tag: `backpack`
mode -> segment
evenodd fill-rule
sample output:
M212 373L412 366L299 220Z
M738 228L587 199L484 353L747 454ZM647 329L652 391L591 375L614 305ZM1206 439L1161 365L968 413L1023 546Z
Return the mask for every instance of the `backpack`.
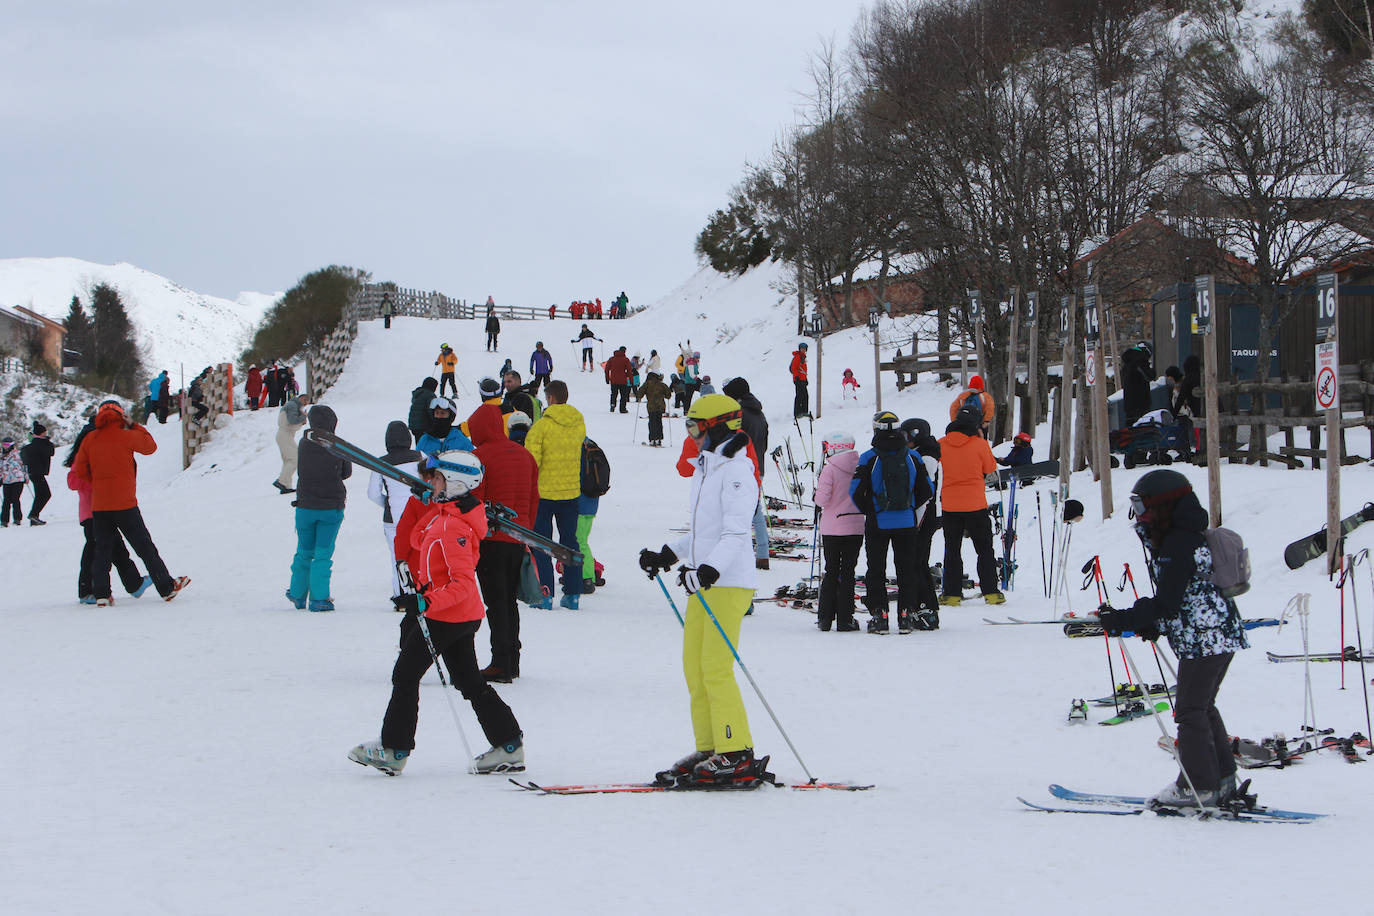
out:
M1222 527L1206 529L1204 539L1212 557L1213 569L1211 580L1225 599L1230 599L1246 593L1250 587L1251 568L1248 548L1244 544L1242 537L1235 531Z
M956 413L952 425L961 430L976 431L981 427L984 419L981 403L981 395L973 391L967 397Z
M599 497L608 492L610 483L610 469L608 459L599 445L589 438L584 438L581 451L581 460L580 475L582 495L589 497Z
M877 514L890 511L902 511L918 509L926 504L935 494L923 461L914 459L910 452L901 453L878 453L862 470L862 475L855 471L860 483L853 496L856 506L867 513ZM914 487L911 479L914 470Z

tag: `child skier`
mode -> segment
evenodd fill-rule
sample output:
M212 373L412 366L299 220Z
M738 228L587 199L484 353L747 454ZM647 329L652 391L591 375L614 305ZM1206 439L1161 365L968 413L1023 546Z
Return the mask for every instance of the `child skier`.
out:
M25 485L28 481L28 475L20 455L20 450L12 437L6 436L0 444L0 480L3 486L3 502L0 502L0 527L9 527L11 512L15 526L22 525L21 496Z
M419 563L413 570L405 560L400 563L400 579L420 592L424 605L418 628L405 639L392 673L392 693L382 724L380 740L357 745L347 756L356 763L372 766L388 775L400 775L415 745L420 679L440 655L454 684L471 704L491 748L474 760L473 771L479 774L524 771L523 737L515 716L478 670L473 640L485 613L475 573L480 541L488 529L484 505L472 492L482 481L483 467L475 455L467 451L448 451L424 461L434 490L435 509L410 532L410 542Z
M689 692L695 751L656 775L657 782L691 787L750 788L764 779L767 757L755 759L745 708L733 672L733 655L716 624L736 648L742 621L754 597L757 574L751 556L751 527L759 491L747 452L748 436L742 433L740 405L736 400L720 394L702 397L690 408L686 424L688 434L700 447L691 481L692 527L683 538L658 550L642 549L638 564L652 577L683 559L678 579L689 595L684 621L683 663ZM708 616L704 605L709 603L712 617Z
M858 398L857 390L860 386L851 369L847 368L844 371L842 381L842 399L851 399L857 402Z
M1006 456L996 459L997 464L1008 467L1019 467L1033 463L1033 450L1031 442L1031 436L1025 432L1018 432L1014 438L1012 447Z

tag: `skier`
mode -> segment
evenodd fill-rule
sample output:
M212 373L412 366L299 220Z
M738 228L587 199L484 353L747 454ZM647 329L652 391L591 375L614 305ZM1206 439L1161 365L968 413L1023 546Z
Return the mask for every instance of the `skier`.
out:
M1177 751L1183 772L1151 800L1152 806L1173 808L1224 804L1236 794L1236 764L1227 730L1214 702L1235 652L1249 647L1235 601L1224 597L1212 582L1213 557L1203 534L1209 519L1187 478L1176 470L1164 469L1149 472L1137 481L1130 496L1135 531L1147 548L1156 589L1155 596L1138 598L1130 609L1099 608L1099 619L1109 636L1131 631L1150 641L1164 634L1179 660L1175 717L1178 728Z
M413 438L417 441L426 431L428 424L430 410L429 405L436 395L438 383L434 377L426 377L412 392L407 424Z
M942 523L945 545L941 606L957 606L961 603L963 576L962 543L965 533L972 539L977 555L979 586L987 604L1003 604L1006 598L998 588L998 564L994 553L992 522L987 508L985 476L996 470L996 463L986 440L979 434L978 417L971 411L960 410L940 441Z
M485 323L485 331L487 336L486 345L487 352L498 352L498 342L500 330L500 319L496 316L494 305L490 303L490 296Z
M700 386L700 353L696 351L684 351L684 366L682 378L684 392L683 401L683 409L688 410Z
M769 434L769 425L760 401L751 391L748 381L743 377L736 377L726 381L723 387L723 393L739 402L741 406L743 431L749 436L752 448L761 489L766 466L762 458L768 454ZM756 568L766 570L770 568L769 555L770 545L764 503L761 497L754 516L753 525Z
M550 352L545 349L542 341L537 341L535 349L531 354L528 371L533 376L530 385L530 394L538 395L541 384L545 387L546 393L553 367L553 360Z
M0 527L9 527L11 514L16 527L22 525L23 516L21 504L21 499L24 486L28 479L27 472L21 457L19 448L12 437L6 436L0 442L0 485L3 489L3 500L0 504Z
M857 402L858 398L857 389L861 387L857 379L850 368L845 368L841 382L842 388L842 399L851 399Z
M170 382L168 370L164 370L149 383L150 397L160 424L165 425L170 405Z
M444 392L446 383L455 398L457 397L455 375L457 359L456 355L447 343L443 343L438 357L433 365L441 367L441 373L438 393L441 397Z
M983 379L978 374L970 377L969 388L960 393L951 404L949 410L950 422L954 422L958 413L967 403L969 414L981 414L981 421L974 430L985 438L995 414L995 404L991 394L986 392Z
M898 630L905 633L917 627L920 608L920 592L915 557L917 531L933 493L923 464L919 465L909 454L906 437L899 428L899 419L890 411L882 411L874 416L871 448L860 456L849 486L849 496L865 517L864 535L867 564L865 605L870 613L868 632L882 634L890 631L886 574L887 555L891 547L898 588Z
M590 372L594 370L595 366L594 350L591 344L592 341L603 342L590 331L587 324L583 322L578 337L569 342L582 344L581 353L580 371Z
M392 318L394 314L394 307L389 293L384 293L380 305L379 311L384 323L384 329L390 329Z
M633 373L630 383L632 391L639 388L642 383L642 374L645 362L640 353L636 352L631 358ZM640 400L637 396L636 401Z
M343 521L346 496L345 480L351 476L352 464L308 437L302 439L297 448L298 476L295 521L297 544L290 568L290 581L284 596L299 610L308 607L311 612L329 612L336 609L331 596L332 557L339 529ZM317 405L308 412L309 427L333 433L337 425L336 413L329 406Z
M941 527L941 502L940 443L932 436L929 423L922 418L911 418L903 422L902 427L907 436L909 449L917 454L913 457L923 462L934 494L918 528L915 546L915 560L918 577L921 609L917 616L917 628L928 630L939 629L939 601L930 564L930 554L934 535Z
M385 477L374 470L369 476L368 499L382 507L382 522L384 539L393 586L391 594L394 605L403 592L394 559L396 524L404 510L409 497L409 491L402 485ZM381 456L381 460L414 476L421 453L411 448L412 440L405 423L399 420L393 420L387 426L384 438L386 452Z
M245 386L245 393L248 399L250 410L255 411L259 408L264 387L261 370L255 365L251 365L248 371Z
M435 490L436 509L410 534L412 545L418 551L419 565L413 569L403 560L402 581L411 580L424 597L423 619L403 644L392 671L392 689L379 740L358 745L347 756L358 764L372 766L388 775L400 775L415 745L420 680L438 656L442 656L452 682L470 703L491 748L476 758L472 768L479 774L524 771L523 735L513 714L477 668L474 643L484 612L475 574L480 542L489 529L483 504L472 492L482 483L483 468L479 459L469 451L448 451L424 462L439 474L431 476Z
M688 686L695 750L655 776L657 781L695 786L752 787L763 777L768 757L755 759L745 708L733 672L733 656L716 623L736 648L743 619L754 597L757 572L749 560L749 531L758 493L754 480L754 468L746 453L749 438L740 431L740 404L726 395L712 395L701 398L688 412L687 433L700 447L691 481L691 530L674 544L640 551L639 564L651 577L669 569L682 558L678 579L689 595L684 621L683 665ZM708 599L715 624L707 616L702 598Z
M19 451L33 491L33 498L28 518L31 527L47 524L40 517L42 511L51 498L51 491L47 481L55 448L48 436L47 427L35 420L31 425L31 440Z
M857 631L860 627L854 619L855 603L855 569L863 546L865 518L850 496L849 485L859 461L853 437L847 433L835 432L826 436L822 443L823 461L814 496L815 505L820 511L819 531L824 561L824 571L819 593L818 624L820 630L829 632L833 623L839 632Z
M604 378L610 387L610 411L615 413L617 398L619 402L619 413L628 413L627 407L630 390L629 382L633 371L633 366L626 354L626 347L621 345L606 362L603 367Z
M648 372L656 372L660 374L660 378L662 377L661 368L661 359L656 349L651 349L650 356L646 368Z
M703 396L717 393L709 375L703 375L698 385L698 394Z
M795 392L794 399L794 417L810 416L809 405L807 355L808 344L803 340L793 352L789 370L793 380Z
M524 443L539 466L539 501L534 531L551 538L556 519L559 532L558 541L573 550L577 550L577 526L578 504L581 493L581 464L582 444L586 434L584 418L578 410L567 403L568 393L566 382L555 380L545 385L549 405L531 428ZM541 585L546 589L544 600L536 608L552 609L552 595L555 589L553 565L548 555L541 551L534 555ZM562 580L563 590L560 607L578 610L582 579L579 570L565 570Z
M279 410L278 427L276 439L282 464L278 477L272 484L282 495L295 492L293 484L297 469L298 458L296 437L307 421L306 407L308 403L308 396L297 396L286 400Z
M1020 432L1014 436L1012 446L1007 455L1003 457L995 459L997 464L1006 467L1018 467L1033 464L1033 449L1030 433Z
M121 535L142 560L158 591L169 602L190 582L189 577L172 577L151 538L137 503L135 454L151 455L157 450L157 444L146 428L133 422L118 402L106 400L98 409L92 430L84 439L72 465L78 479L90 485L95 548L92 564L92 590L98 606L112 606L110 578L115 538Z
M663 417L666 411L668 397L671 393L658 372L650 371L644 384L635 389L637 397L645 399L648 415L648 444L652 446L663 446Z
M78 576L78 595L80 603L90 605L97 603L93 585L95 540L91 503L92 488L89 482L81 479L72 467L84 439L95 427L89 418L62 463L68 468L67 487L78 494L78 519L83 531L84 543ZM118 574L122 585L128 594L135 598L140 597L152 584L152 578L143 574L130 556L123 538L116 529L111 542L111 557L113 568Z
M476 571L490 629L490 664L480 672L489 681L507 683L520 676L520 623L517 595L522 564L527 552L526 546L500 531L489 531L481 542ZM483 480L474 495L487 502L500 503L516 513L514 524L533 529L538 506L538 466L527 450L506 437L502 415L482 412L473 414L469 423L476 454L484 468Z
M471 441L455 423L456 415L456 405L450 400L441 396L436 396L430 401L428 425L425 432L416 443L416 447L419 451L432 455L440 452L454 450L470 451L472 447Z

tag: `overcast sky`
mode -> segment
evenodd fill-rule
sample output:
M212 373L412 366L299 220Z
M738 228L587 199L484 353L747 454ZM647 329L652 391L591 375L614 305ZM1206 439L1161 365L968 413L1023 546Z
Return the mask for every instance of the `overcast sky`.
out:
M688 2L419 2L258 2L31 2L5 0L0 40L0 257L69 256L107 263L127 261L210 295L284 290L305 273L332 262L365 268L381 279L469 298L538 306L627 291L633 303L658 298L694 271L693 238L751 160L760 160L803 102L809 58L826 38L845 43L864 3L853 0L692 0Z

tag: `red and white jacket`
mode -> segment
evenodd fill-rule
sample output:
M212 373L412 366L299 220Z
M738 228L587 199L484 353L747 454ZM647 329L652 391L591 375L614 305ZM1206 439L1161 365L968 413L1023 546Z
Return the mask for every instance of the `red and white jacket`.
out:
M426 601L425 616L433 620L454 623L482 620L485 612L475 573L481 539L486 535L488 527L484 504L480 503L469 511L463 513L454 502L444 502L431 514L421 519L410 533L410 540L413 548L411 572Z

